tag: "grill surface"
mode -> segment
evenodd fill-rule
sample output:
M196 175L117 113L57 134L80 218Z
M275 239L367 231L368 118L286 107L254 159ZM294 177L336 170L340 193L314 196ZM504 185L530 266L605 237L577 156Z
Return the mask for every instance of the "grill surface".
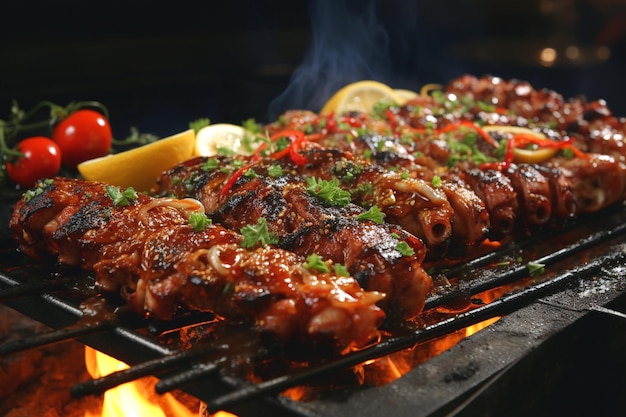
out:
M344 416L351 412L366 416L379 416L384 413L402 416L479 415L525 414L529 408L538 406L549 415L566 407L557 401L559 410L553 410L546 396L556 399L573 391L571 385L588 387L584 380L596 380L589 390L602 388L602 404L594 404L610 416L610 410L622 406L619 391L625 384L609 383L626 365L612 353L624 340L625 319L597 309L602 306L625 311L624 283L626 211L621 205L601 213L578 219L575 224L544 232L462 266L442 271L455 285L428 299L425 317L437 317L425 326L388 340L374 347L339 358L320 361L303 370L270 375L265 382L254 385L240 377L241 365L254 351L259 361L278 353L269 346L265 346L245 329L223 328L215 341L200 343L201 356L182 355L181 334L192 328L197 334L215 326L207 315L196 315L169 323L147 321L125 313L122 306L113 315L84 321L81 304L95 295L88 276L82 272L49 264L37 264L17 254L12 239L2 238L0 253L0 301L59 331L53 335L62 338L75 337L82 342L128 363L138 370L143 366L161 378L163 391L187 381L183 389L217 409L228 409L240 415L259 415ZM364 361L409 348L418 353L421 344L495 316L503 316L499 321L411 371L400 379L381 387L367 387L348 383L337 387L337 375L345 375L347 369ZM333 386L311 401L295 402L275 394L287 388L312 381L322 386ZM503 297L480 306L480 292L506 287ZM545 264L545 274L529 279L525 262L533 260ZM475 304L469 311L442 314L443 307L461 303ZM579 415L584 408L569 399L570 415ZM520 396L533 398L511 407L511 402ZM171 367L162 367L169 360L173 361Z

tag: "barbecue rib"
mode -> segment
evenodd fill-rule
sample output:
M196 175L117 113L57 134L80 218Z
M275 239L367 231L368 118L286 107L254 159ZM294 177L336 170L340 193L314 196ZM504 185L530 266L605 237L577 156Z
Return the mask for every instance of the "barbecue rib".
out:
M181 306L191 310L210 311L225 318L236 320L253 320L260 330L287 341L335 343L341 350L364 345L376 338L385 313L376 305L385 295L374 291L364 291L352 277L311 269L302 257L285 250L266 245L248 249L242 247L242 235L217 224L205 224L203 228L189 223L193 214L205 213L202 204L192 199L154 198L98 183L69 179L57 178L42 183L27 193L15 206L10 228L22 251L31 257L40 258L53 255L63 264L79 266L94 273L97 285L107 291L118 291L133 309L140 313L147 312L160 319L171 319Z
M433 282L421 265L427 251L421 241L398 226L375 222L363 217L365 210L348 201L341 205L325 204L309 192L303 179L297 175L292 175L287 168L279 173L271 171L278 166L274 160L260 161L248 166L248 159L223 156L216 158L200 157L185 162L165 172L159 179L160 193L180 198L191 197L202 202L208 215L216 222L236 231L248 224L256 224L262 217L267 220L269 231L278 236L278 246L303 256L308 256L314 253L334 262L343 264L366 290L383 292L386 296L379 304L389 316L410 319L420 313ZM397 248L405 245L407 249L406 253ZM237 175L242 169L246 170L245 175Z

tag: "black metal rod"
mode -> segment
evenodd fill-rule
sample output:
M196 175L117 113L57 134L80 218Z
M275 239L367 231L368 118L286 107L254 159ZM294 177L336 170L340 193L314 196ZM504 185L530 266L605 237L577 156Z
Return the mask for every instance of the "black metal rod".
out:
M118 323L114 321L104 321L92 324L79 325L37 334L26 338L0 345L0 355L6 355L52 344L103 331L114 327Z
M582 267L559 274L551 279L504 296L487 304L416 331L409 335L390 339L367 349L362 350L296 374L286 375L252 385L248 385L216 398L207 403L208 411L226 410L230 407L265 395L276 394L288 388L296 386L321 376L399 351L461 329L488 319L510 313L544 296L551 294L573 281L580 278L581 274L592 274L602 270L604 263L619 259L623 262L624 253L618 253L599 258Z
M63 288L70 280L67 278L55 278L57 279L35 281L17 285L0 290L0 302L23 296L34 295L44 292L51 291L58 288Z
M493 288L513 282L528 275L528 269L526 265L521 265L504 272L495 277L491 277L487 280L474 280L460 283L456 288L447 293L433 296L426 300L424 309L428 310L444 304L448 301L456 299L460 291L464 294L475 295ZM548 267L566 258L599 245L626 232L626 222L612 229L600 231L588 237L542 257L533 260ZM470 269L477 265L472 264L468 264ZM489 261L495 259L490 256Z
M110 389L125 383L138 379L142 377L159 373L178 366L202 354L206 353L207 348L196 348L166 356L157 358L138 364L126 369L115 372L99 378L74 385L71 389L72 396L76 398L88 395L99 395Z
M198 380L209 376L219 371L219 365L225 362L227 358L223 357L215 361L206 363L199 363L188 369L177 373L171 376L162 379L156 384L155 389L157 393L161 394L190 384Z

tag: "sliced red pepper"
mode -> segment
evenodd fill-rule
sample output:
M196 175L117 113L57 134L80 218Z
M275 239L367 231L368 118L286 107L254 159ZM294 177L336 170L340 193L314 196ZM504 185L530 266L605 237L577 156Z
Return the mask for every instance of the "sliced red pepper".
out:
M522 149L531 144L536 145L541 148L547 148L568 149L572 151L576 157L580 158L585 157L585 153L573 145L573 138L558 141L545 138L541 138L531 134L517 134L511 139L515 142L514 147Z
M230 190L236 181L249 169L250 169L253 164L249 164L247 165L242 167L236 170L230 177L226 183L222 188L220 192L220 196L225 196Z
M270 137L270 141L274 141L282 137L285 137L291 140L290 145L286 148L272 155L272 158L276 159L280 159L288 153L295 164L302 165L306 164L306 159L298 152L303 146L305 142L304 132L297 130L290 130L288 131L282 131L275 134Z
M452 123L440 129L439 128L439 132L446 133L457 129L461 127L466 127L472 129L477 133L488 143L494 147L498 147L499 145L486 131L476 124L470 121L464 120L456 123Z
M387 108L385 112L390 126L391 132L396 133L398 125L395 114L390 110L392 109Z

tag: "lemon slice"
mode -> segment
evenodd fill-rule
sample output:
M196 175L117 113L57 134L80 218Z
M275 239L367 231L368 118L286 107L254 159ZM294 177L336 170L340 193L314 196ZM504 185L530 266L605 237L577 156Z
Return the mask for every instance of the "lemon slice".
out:
M387 85L378 81L368 80L363 80L346 85L335 93L325 104L319 114L327 114L332 113L341 114L352 111L371 113L375 104L380 101L385 100L395 102L399 101L393 89Z
M78 165L78 171L86 180L98 181L122 187L133 187L138 191L148 191L156 185L156 180L162 172L192 157L195 140L195 132L191 129L185 131L133 149L115 154L89 160Z
M194 150L194 155L201 156L213 156L219 154L221 149L226 149L240 155L250 155L258 144L245 139L255 136L242 127L234 124L221 123L206 126L197 131Z
M394 93L396 97L398 104L403 105L407 103L409 101L414 99L418 97L419 95L418 93L411 90L405 89L394 89Z

